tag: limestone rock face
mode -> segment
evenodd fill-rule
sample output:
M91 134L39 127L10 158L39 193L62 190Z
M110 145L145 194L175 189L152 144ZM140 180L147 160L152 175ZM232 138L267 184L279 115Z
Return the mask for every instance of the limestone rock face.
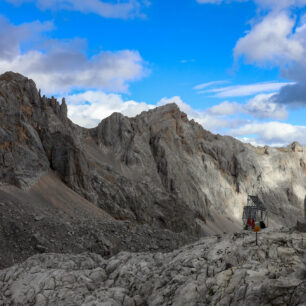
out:
M27 79L20 75L11 73L7 73L0 76L0 173L1 183L6 183L15 184L20 187L24 187L29 186L36 182L40 175L49 168L49 163L37 130L35 124L31 124L28 119L32 117L35 122L43 115L39 106L40 102L40 98L33 81ZM39 110L34 113L34 109Z
M169 253L142 253L134 254L123 252L107 260L95 254L88 253L79 255L57 254L47 254L33 256L23 263L4 270L0 271L0 305L7 305L132 305L287 305L304 305L306 299L305 256L306 247L305 234L284 230L271 230L265 229L259 235L259 245L255 246L254 233L236 233L228 235L207 238Z
M142 113L134 118L128 118L116 112L104 120L94 129L86 129L73 124L67 117L67 106L64 99L61 104L54 98L41 97L33 81L11 71L0 76L0 183L3 187L13 185L31 193L40 180L49 175L50 171L75 193L110 215L114 219L165 230L174 233L185 233L191 239L210 234L235 231L241 226L240 222L243 207L246 203L248 194L258 195L268 209L270 217L270 225L290 226L303 219L303 203L306 192L306 148L296 143L284 148L256 148L232 138L213 134L205 130L193 120L189 121L186 115L173 103ZM57 209L63 209L60 205L62 199L58 198ZM52 218L46 209L44 213L48 218ZM81 218L75 214L76 222ZM40 195L40 203L44 196Z

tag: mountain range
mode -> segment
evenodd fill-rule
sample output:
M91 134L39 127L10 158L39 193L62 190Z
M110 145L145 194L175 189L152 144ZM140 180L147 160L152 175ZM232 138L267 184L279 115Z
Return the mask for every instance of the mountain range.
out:
M255 147L228 136L214 135L192 120L174 104L165 105L130 118L116 112L104 120L95 128L87 129L74 124L67 116L67 105L64 98L60 104L54 97L50 98L41 95L33 81L17 73L8 72L0 76L0 181L1 243L0 265L4 267L38 252L80 252L86 250L93 250L100 254L111 255L121 250L170 250L203 236L237 231L242 228L241 219L243 207L247 202L247 195L257 195L267 208L269 215L269 227L292 226L303 219L303 203L306 192L306 148L295 142L283 148Z
M285 147L255 147L228 136L214 135L192 120L174 104L168 104L130 118L116 112L102 120L96 128L89 129L76 125L68 118L66 101L43 97L33 81L17 73L8 72L0 76L0 270L0 305L122 305L131 306L156 305L304 305L306 297L305 225L303 219L306 188L306 148L295 142ZM259 233L259 242L255 245L255 235L250 231L243 231L241 216L249 195L257 196L268 211L268 227Z

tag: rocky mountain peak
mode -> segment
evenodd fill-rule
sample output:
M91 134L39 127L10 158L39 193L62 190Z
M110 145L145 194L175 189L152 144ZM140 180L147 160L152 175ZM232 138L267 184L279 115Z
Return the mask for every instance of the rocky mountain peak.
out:
M269 211L270 225L293 225L301 218L306 187L305 175L306 151L297 144L292 144L290 149L255 148L230 137L214 135L192 120L188 120L187 115L181 111L176 104L169 104L144 112L133 118L129 118L117 112L102 120L96 128L86 129L73 124L67 117L67 105L64 99L61 104L54 98L41 97L35 86L34 82L20 75L9 72L0 77L0 184L5 185L13 185L28 191L35 187L38 181L52 171L71 190L118 220L127 220L155 228L167 229L174 233L184 233L192 237L235 230L241 227L241 214L249 194L258 195Z
M10 82L14 81L21 82L28 81L28 78L18 73L12 72L11 70L0 75L0 81Z
M134 118L148 118L146 119L153 122L157 122L167 120L174 120L172 119L179 120L188 121L187 114L186 114L180 110L180 109L176 103L172 103L157 107L148 111L143 112L139 115Z

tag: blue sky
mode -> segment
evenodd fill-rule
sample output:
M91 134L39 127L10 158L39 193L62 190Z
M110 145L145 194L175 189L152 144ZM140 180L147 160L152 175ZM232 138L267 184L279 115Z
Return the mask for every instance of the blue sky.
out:
M192 0L181 1L141 0L122 1L78 0L5 0L0 2L0 73L12 70L33 78L44 94L67 98L70 118L76 123L90 127L97 125L100 120L117 110L131 117L144 110L167 103L176 102L182 110L212 132L231 135L245 141L258 145L285 145L296 140L306 145L306 0L256 0L252 1Z

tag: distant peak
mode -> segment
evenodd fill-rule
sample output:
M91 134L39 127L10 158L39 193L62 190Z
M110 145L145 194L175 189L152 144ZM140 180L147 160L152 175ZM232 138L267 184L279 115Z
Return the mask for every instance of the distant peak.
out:
M288 147L294 152L303 152L303 147L299 142L295 141L296 142L291 143Z
M20 81L21 80L28 80L28 78L27 78L21 74L20 73L16 73L11 71L7 71L9 72L6 72L0 75L0 81L4 81L9 82L16 80Z
M158 107L153 110L157 111L166 112L171 112L176 111L180 112L180 110L177 104L175 103L168 103L170 104L166 104Z
M153 115L158 114L162 116L162 115L170 113L181 113L180 109L179 108L176 103L171 103L169 104L161 105L147 111L144 111L139 115L135 117L142 116Z
M174 103L170 103L160 106L161 110L162 108L167 109L179 109L178 105L177 104L173 102Z

